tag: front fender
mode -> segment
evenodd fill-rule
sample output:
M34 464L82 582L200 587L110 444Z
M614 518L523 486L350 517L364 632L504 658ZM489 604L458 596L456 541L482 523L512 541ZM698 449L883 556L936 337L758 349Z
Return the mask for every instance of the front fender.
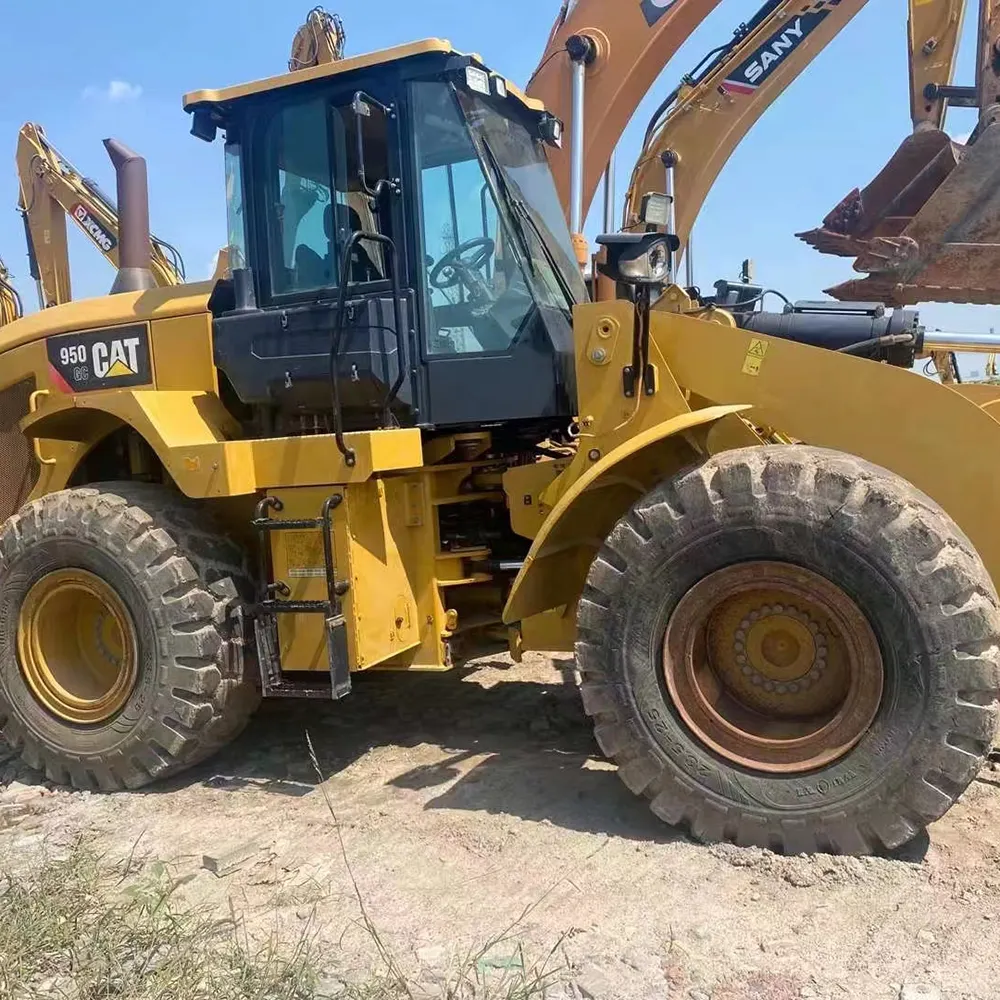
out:
M552 484L559 499L546 518L513 585L503 615L505 623L513 623L548 610L575 603L581 593L591 562L612 527L637 499L695 458L699 451L688 432L698 429L706 431L723 419L748 409L747 404L713 406L677 415L630 438L579 474L576 461ZM560 479L574 480L560 489Z

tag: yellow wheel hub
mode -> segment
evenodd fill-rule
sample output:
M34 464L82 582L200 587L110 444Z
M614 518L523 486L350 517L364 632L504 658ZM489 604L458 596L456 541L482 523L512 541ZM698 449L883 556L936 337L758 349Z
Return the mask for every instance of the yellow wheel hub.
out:
M758 562L730 566L703 579L684 596L669 620L664 642L664 674L672 700L688 726L709 748L743 766L769 772L799 772L827 765L844 754L862 738L877 713L883 691L883 666L878 642L864 614L842 590L818 574L784 562Z
M70 722L89 725L104 722L121 710L133 691L137 674L136 639L132 620L120 597L106 582L85 570L70 568L48 573L31 587L22 605L18 623L17 642L21 670L35 697L52 713Z

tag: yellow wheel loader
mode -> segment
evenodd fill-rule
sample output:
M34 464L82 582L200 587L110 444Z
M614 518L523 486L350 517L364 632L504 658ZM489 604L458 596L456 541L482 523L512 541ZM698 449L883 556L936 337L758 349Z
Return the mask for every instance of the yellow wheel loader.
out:
M109 297L63 305L6 325L0 333L0 389L5 467L0 536L0 715L6 739L54 780L102 790L136 787L201 761L244 728L260 696L344 699L367 670L444 670L495 648L576 651L585 706L603 751L659 817L700 837L795 851L866 852L900 845L946 811L975 775L993 737L997 699L999 539L991 516L1000 501L1000 470L969 458L997 445L998 422L963 396L907 372L920 330L887 333L866 315L871 358L821 348L843 325L799 313L760 330L741 329L723 303L697 303L672 282L673 234L656 231L605 236L604 274L620 291L615 301L588 302L545 148L562 140L561 122L478 59L431 40L185 98L195 137L225 142L231 276L210 284L152 287L144 161L111 139L121 220L120 271Z

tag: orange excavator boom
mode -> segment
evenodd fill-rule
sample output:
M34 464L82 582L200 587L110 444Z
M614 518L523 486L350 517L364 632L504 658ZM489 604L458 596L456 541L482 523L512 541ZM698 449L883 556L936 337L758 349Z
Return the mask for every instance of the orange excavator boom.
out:
M576 124L573 106L573 67L581 67L586 79L582 104L583 128L582 175L579 179L578 214L585 219L605 170L632 115L656 79L684 41L715 7L719 0L564 0L540 61L528 85L527 96L541 100L550 112L562 119L571 134ZM570 148L550 150L550 160L560 197L569 218L573 217Z

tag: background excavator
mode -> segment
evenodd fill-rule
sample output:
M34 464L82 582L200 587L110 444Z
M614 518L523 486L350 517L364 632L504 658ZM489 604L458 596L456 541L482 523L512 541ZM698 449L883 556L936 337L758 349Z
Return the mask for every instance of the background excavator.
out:
M874 298L893 304L933 301L991 304L1000 300L1000 85L1000 7L991 0L980 0L975 82L970 86L952 86L949 80L915 81L913 92L913 134L904 141L881 172L864 188L851 191L824 219L820 227L798 235L822 253L856 257L855 270L868 273L868 277L848 281L827 290L835 298ZM942 121L926 111L943 103L978 110L978 123L965 144L956 142L941 127ZM932 26L911 20L911 46L915 51L936 50L938 41ZM961 20L961 6L955 3L952 18Z
M622 223L626 230L640 227L642 197L649 192L663 190L665 171L670 170L675 209L673 229L684 249L698 213L725 163L756 121L859 11L868 0L836 0L805 5L799 0L769 0L749 21L740 25L728 42L711 50L660 106L647 127L643 149L631 176ZM961 6L958 0L910 1L910 90L918 97L928 85L950 81L956 55ZM943 97L930 102L915 101L914 119L940 130L946 108ZM938 43L929 54L913 47L913 24L939 23Z
M37 285L40 307L45 308L71 301L72 297L66 219L70 218L116 269L119 262L119 218L116 204L97 184L80 173L48 140L41 126L28 122L19 131L16 158L19 183L18 207L24 219L30 272ZM165 240L151 236L151 269L156 285L163 287L176 285L184 281L184 263L179 251Z
M674 235L687 263L687 285L694 285L689 244L691 229L723 166L758 118L865 5L866 0L837 0L808 4L793 0L769 0L748 22L740 24L729 41L710 51L658 108L647 128L643 148L632 173L622 219L624 231L648 230L647 195L667 194L667 215L656 221ZM667 6L641 4L642 19L631 18L616 6L613 25L598 0L563 6L529 90L567 121L573 138L570 150L549 152L572 230L578 233L588 212L605 157L624 129L659 58L668 58L712 6L687 6L668 21ZM848 217L863 203L876 223L887 219L893 234L905 223L897 209L919 203L953 169L965 147L953 143L942 129L949 101L984 105L991 71L981 58L977 99L952 83L965 0L910 0L907 32L911 115L914 132L863 197L856 191L846 200ZM898 305L930 300L996 301L999 290L980 278L978 292L956 295L955 287L927 287L933 273L915 279L906 297L891 293L886 280L849 283L831 291L845 306L813 301L769 315L759 308L764 289L751 283L749 272L741 283L722 282L702 303L733 307L741 324L774 334L812 339L830 329L830 345L848 349L853 328L858 342L905 340L917 325L917 314L900 309L893 315L876 302ZM994 189L996 153L976 131L969 145L972 155L937 198L930 228L924 220L924 252L930 254L978 254L982 269L997 255L990 233L982 233L983 193ZM925 352L943 382L960 382L952 343ZM860 252L858 244L826 229L811 239L830 252ZM615 52L620 57L642 54L648 60L622 79L609 71ZM614 227L613 184L610 167L605 186L605 230ZM980 47L991 22L990 0L981 5ZM914 242L909 232L900 243L911 252ZM971 245L955 247L956 231ZM843 206L830 217L843 225ZM587 253L580 237L578 255L582 261ZM604 288L599 297L613 297L614 291Z
M769 0L727 43L711 51L666 100L652 120L631 181L623 223L637 229L643 196L666 190L668 164L675 212L671 222L683 248L697 213L723 165L760 115L858 12L866 0L843 0L810 4ZM573 138L568 148L549 154L572 231L579 232L619 138L656 75L716 4L702 0L607 5L600 0L564 4L527 91L562 118ZM864 214L854 207L852 237L886 236L886 229L875 230L879 206L919 207L965 153L965 165L936 204L935 228L921 232L925 257L962 237L987 270L996 241L983 227L990 208L982 203L997 156L990 155L991 141L981 124L967 148L954 145L941 128L949 101L987 108L996 101L996 55L990 57L984 37L994 40L992 0L981 3L980 68L976 88L954 88L952 78L965 0L911 0L908 25L911 114L915 132L863 197L856 192L846 200L867 205ZM996 302L1000 291L980 276L977 293L967 289L963 296L930 287L934 274L911 276L909 295L889 294L884 282L877 287L841 286L835 297L901 304L922 301ZM843 220L819 236L825 252L858 253L868 246L847 242ZM886 221L891 237L901 232L900 212L894 210ZM582 164L575 178L572 169L574 142L582 149ZM912 233L900 244L912 250ZM962 252L955 246L945 256Z

